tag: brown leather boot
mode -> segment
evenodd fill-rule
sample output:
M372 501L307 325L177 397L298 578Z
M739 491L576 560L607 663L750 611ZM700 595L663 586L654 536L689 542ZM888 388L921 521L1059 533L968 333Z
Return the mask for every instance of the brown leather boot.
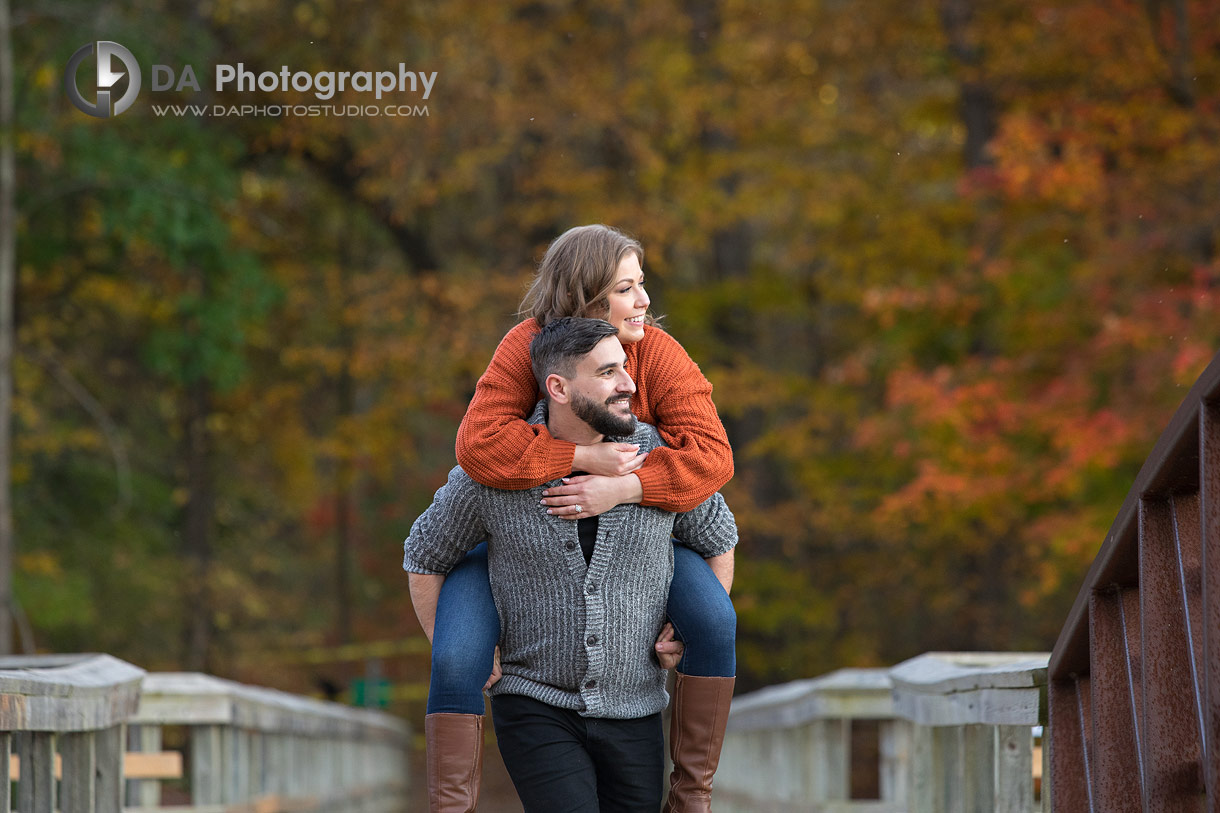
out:
M670 753L674 766L670 779L670 790L663 813L709 813L713 777L719 762L735 680L735 677L713 677L691 676L677 673L671 712Z
M481 777L483 749L483 715L448 713L434 713L425 716L427 780L430 813L474 813L477 804Z

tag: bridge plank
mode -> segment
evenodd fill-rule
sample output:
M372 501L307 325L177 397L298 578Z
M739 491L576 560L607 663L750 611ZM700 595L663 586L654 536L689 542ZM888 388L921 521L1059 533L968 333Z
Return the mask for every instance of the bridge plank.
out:
M125 778L135 780L158 779L175 779L183 777L183 755L178 750L152 753L136 752L129 752L124 755L123 761ZM21 777L21 760L18 754L10 753L7 761L9 781L19 781ZM57 754L54 760L54 777L59 780L62 776L62 756ZM0 734L0 738L12 737L7 734Z
M911 780L910 772L912 745L911 739L912 727L909 721L897 719L880 721L879 738L879 782L881 799L891 801L900 809L905 809L908 801L908 791Z
M10 788L13 780L11 765L12 733L7 732L0 732L0 788ZM11 793L0 793L0 813L10 813L11 807Z
M97 766L96 783L96 802L95 813L121 813L123 806L123 799L125 760L122 725L117 725L97 732L95 745Z
M24 813L51 813L57 808L55 773L57 757L54 753L54 737L51 733L37 732L23 732L18 739L18 752L28 766L25 778L17 784L17 798L18 808Z
M224 760L226 755L223 743L224 728L217 725L198 725L192 727L190 732L191 748L192 803L196 805L207 805L224 803L231 800L225 798L224 779L225 775Z
M97 761L95 732L80 733L74 732L59 735L59 749L62 762L60 772L63 813L93 813L96 805L96 783Z
M1030 802L1034 797L1034 779L1035 773L1033 735L1032 728L1027 726L998 726L996 732L996 781L994 810L998 813L1029 813Z
M981 725L967 725L960 728L961 734L958 746L962 752L958 762L963 773L961 780L962 795L959 808L962 813L984 810L1000 812L996 802L996 727Z

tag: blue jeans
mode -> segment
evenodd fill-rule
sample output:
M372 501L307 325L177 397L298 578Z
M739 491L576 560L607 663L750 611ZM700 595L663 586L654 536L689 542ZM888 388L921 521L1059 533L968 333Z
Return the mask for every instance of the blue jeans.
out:
M483 686L490 674L501 627L489 584L486 542L472 550L446 577L438 601L432 647L432 666L427 713L484 713ZM736 614L730 599L705 561L695 551L674 543L674 572L666 611L678 637L686 646L678 670L688 675L729 677L735 675Z

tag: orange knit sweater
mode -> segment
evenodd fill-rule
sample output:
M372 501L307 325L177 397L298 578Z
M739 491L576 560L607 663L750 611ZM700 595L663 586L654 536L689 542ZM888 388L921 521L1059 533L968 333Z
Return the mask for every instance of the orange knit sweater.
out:
M643 489L642 504L677 512L690 510L705 501L733 476L732 450L711 398L712 387L678 342L658 327L646 326L643 339L626 347L626 368L638 387L631 404L636 417L657 427L668 447L652 450L637 474ZM530 364L529 343L539 329L531 318L518 324L505 335L481 379L457 434L456 451L458 463L475 480L489 487L514 490L529 488L571 474L575 445L551 437L544 426L529 425L525 421L540 397Z

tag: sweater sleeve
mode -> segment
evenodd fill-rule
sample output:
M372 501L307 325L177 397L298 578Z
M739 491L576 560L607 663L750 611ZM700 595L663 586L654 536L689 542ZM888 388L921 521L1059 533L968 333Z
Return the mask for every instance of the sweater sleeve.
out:
M535 332L532 321L528 320L511 329L498 346L488 367L477 383L474 395L459 428L456 441L457 462L474 480L488 487L511 490L524 490L571 474L575 447L573 443L552 438L544 426L527 424L526 420L536 405L539 395L530 363L529 344Z
M454 568L464 555L488 535L479 504L477 487L459 467L450 471L447 483L438 490L431 505L413 524L408 537L404 542L403 569L414 573L444 575Z
M642 504L674 512L689 511L707 500L732 478L734 468L731 446L711 398L712 386L679 343L659 328L648 328L648 349L641 348L637 373L645 379L650 417L667 445L651 451L637 474L643 489Z
M721 495L717 493L690 511L678 514L675 519L674 534L685 545L706 558L717 556L732 550L738 544L738 531L734 517Z

